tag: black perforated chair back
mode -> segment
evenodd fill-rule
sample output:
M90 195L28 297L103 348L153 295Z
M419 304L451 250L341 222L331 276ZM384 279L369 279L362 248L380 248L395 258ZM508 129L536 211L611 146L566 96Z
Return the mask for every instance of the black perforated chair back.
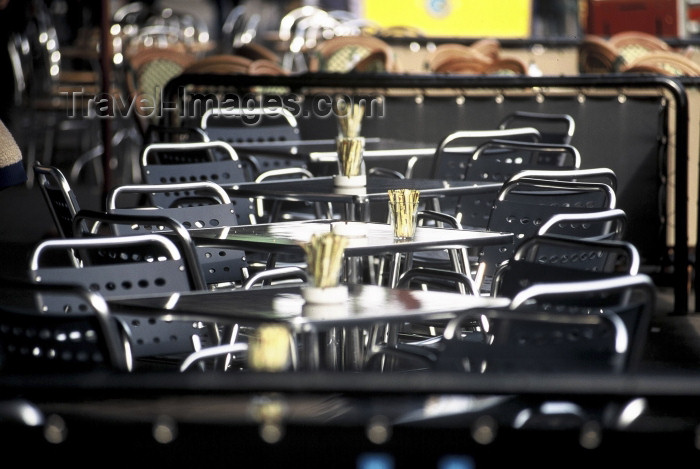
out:
M300 139L300 131L293 115L281 108L259 108L254 110L244 110L240 112L236 110L218 109L211 109L204 113L201 120L201 127L211 140L225 141L245 155L252 161L258 172L253 178L269 170L293 167L307 168L306 163L303 159L257 151L252 146L256 144L271 146L280 145Z
M461 333L462 324L471 325L476 318L473 314L465 315L450 322L445 330L442 350L438 356L437 369L483 374L488 373L561 373L602 372L619 373L625 370L625 361L629 351L625 327L620 318L613 312L595 315L564 315L535 311L481 311L487 316L490 327L488 332L489 340L479 341L468 338Z
M126 335L116 318L112 316L104 300L101 296L75 285L37 285L13 279L3 279L0 291L0 372L5 373L52 373L83 372L100 370L111 371L129 371L131 367L131 352ZM47 307L42 298L60 296L69 299L70 307Z
M494 276L491 294L495 296L512 298L525 289L537 284L549 284L559 282L565 282L589 280L596 280L613 277L619 275L627 275L623 272L586 270L582 265L574 267L569 264L565 265L553 264L546 264L518 259L520 260L511 260L497 269Z
M537 283L523 289L512 297L511 308L523 311L542 310L557 314L581 316L599 315L603 311L612 311L621 319L627 331L629 347L625 365L627 369L634 369L638 364L642 356L649 331L650 322L656 307L656 290L652 279L644 274L629 275L597 274L597 278L567 281L560 279L551 282Z
M166 144L150 144L144 150L141 160L141 168L144 184L179 184L210 181L223 186L252 180L238 157L234 149L224 142L203 142L201 143ZM255 208L253 202L250 198L232 198L240 224L250 224L255 215ZM160 207L172 207L175 201L192 194L174 191L154 192L150 197L153 204ZM220 157L214 156L218 153L224 152L224 156Z
M537 235L521 244L514 256L515 261L520 259L538 264L559 266L595 272L623 273L633 275L639 273L640 263L640 256L635 246L628 242L620 240L596 240L554 235Z
M509 140L493 139L478 145L465 169L464 180L484 182L506 182L515 175L524 171L531 170L567 171L579 168L581 158L577 149L569 145ZM474 228L486 228L491 209L498 193L498 188L492 191L466 195L456 200L455 213L465 227Z
M466 176L466 170L477 147L486 142L496 139L520 141L537 143L541 141L541 137L538 131L530 126L525 128L500 130L459 131L449 134L438 144L433 161L431 173L431 178L452 180L457 179L463 180Z
M482 291L490 292L490 280L497 268L512 257L519 246L528 239L538 234L538 230L553 216L564 213L570 214L589 213L614 208L616 200L614 192L608 185L597 183L574 183L566 181L521 181L503 186L491 212L487 226L489 230L514 233L514 242L510 245L485 246L479 252L479 284ZM598 233L591 233L592 227L585 224L573 224L564 234L576 237L591 237Z
M513 140L494 139L481 144L476 148L466 169L465 180L504 182L514 175L521 171L529 169L552 170L570 170L579 168L582 160L578 151L574 146L561 144L524 142Z
M237 226L240 222L233 202L221 188L209 182L181 184L129 185L117 187L110 192L107 199L108 213L124 217L131 218L129 223L111 223L112 231L118 235L131 235L143 233L155 233L173 230L168 227L153 223L148 217L152 215L173 219L180 223L188 230L208 230L200 236L211 239L210 243L199 241L194 248L205 282L209 285L232 283L242 285L248 276L248 262L244 251L223 246L215 240L225 237L229 227ZM133 207L133 195L142 194L154 195L161 192L177 193L181 198L172 200L173 206L168 208L158 207ZM126 199L127 207L121 202Z
M30 275L33 282L42 285L69 283L79 285L109 300L128 298L139 295L168 294L193 290L187 268L174 243L160 235L149 235L79 238L64 240L47 240L39 243L33 251L30 266ZM134 357L166 356L173 354L191 353L198 344L216 344L216 336L211 328L189 321L171 321L163 319L145 319L140 315L118 314L119 318L130 336ZM52 251L69 249L78 250L85 253L84 258L101 260L78 267L66 264L45 263ZM79 306L63 295L42 296L43 303L42 307L53 310L79 310Z

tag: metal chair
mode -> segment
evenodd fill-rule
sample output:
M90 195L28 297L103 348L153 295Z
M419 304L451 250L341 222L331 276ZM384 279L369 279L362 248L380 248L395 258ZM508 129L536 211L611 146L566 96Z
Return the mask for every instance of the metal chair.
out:
M283 107L263 107L248 108L245 103L238 103L237 107L230 108L214 107L203 112L200 123L201 129L213 140L223 141L236 148L238 152L246 155L257 172L253 173L250 180L253 180L262 173L269 170L293 167L308 169L305 160L282 155L275 155L263 150L255 150L254 145L268 146L301 139L297 120L291 112Z
M551 217L542 225L538 231L538 235L554 235L559 234L570 235L574 235L580 238L592 240L621 240L626 232L627 226L627 215L622 209L611 209L587 213L563 213L557 214Z
M527 169L572 170L580 168L581 158L579 151L573 146L566 144L531 142L522 142L511 140L493 139L480 144L474 151L465 171L464 179L478 181L505 181L517 173Z
M259 288L269 284L273 280L279 280L306 283L309 279L308 272L303 268L296 266L286 266L269 270L261 271L253 275L248 279L242 289L249 290L255 288Z
M228 143L220 141L208 142L172 143L155 143L146 146L141 157L141 167L144 183L149 184L161 184L188 183L202 181L210 181L220 185L233 184L250 180L236 152ZM238 224L252 224L256 223L252 198L235 198L230 200L235 206ZM152 203L161 207L168 207L176 200L181 198L181 194L176 192L159 191L151 196Z
M616 200L614 191L607 184L578 182L527 179L504 184L492 209L487 227L489 230L515 233L513 245L484 246L478 253L478 267L475 280L482 294L490 292L492 277L498 266L511 259L515 251L523 242L537 234L539 229L553 216L563 214L575 214L597 212L615 208ZM592 226L582 223L570 225L570 229L558 233L581 237L589 237L597 235Z
M442 371L458 371L478 374L495 373L561 373L598 372L621 373L626 369L625 365L630 349L629 339L623 321L612 311L606 311L596 315L566 315L535 309L525 312L511 306L511 310L470 311L450 321L446 326L434 369ZM462 329L465 324L470 328L472 323L482 316L488 318L489 330L480 332L484 335L479 341L465 335Z
M510 129L470 130L453 132L445 137L437 146L429 173L431 178L443 180L467 180L467 169L470 164L476 148L483 143L496 139L531 142L535 143L540 142L541 136L535 128L527 127L528 128ZM463 211L462 205L468 206L478 204L481 199L489 200L496 197L496 192L492 192L470 197L477 202L469 202L469 196L463 202L460 198L450 197L432 201L428 208L437 211L460 217ZM405 173L407 178L412 178L418 158L413 158L408 161ZM456 146L457 141L460 145Z
M414 252L406 253L405 272L417 267L426 267L439 268L452 271L463 274L471 278L471 269L468 257L468 252L466 248L456 248L440 251ZM422 210L418 212L417 223L422 226L431 225L447 229L462 229L462 226L456 218L444 213L430 210ZM475 285L471 284L463 293L467 291L475 291Z
M108 301L145 294L170 294L194 289L189 272L190 267L181 256L178 247L170 240L161 235L148 234L132 236L113 236L46 240L38 244L32 252L29 270L31 281L41 285L73 283L100 294ZM140 315L119 314L119 318L130 336L134 358L164 365L180 360L179 355L188 354L204 346L217 345L219 341L217 325L191 321L145 318ZM63 295L42 296L44 308L80 308L74 303L67 302ZM77 251L82 262L80 266L55 262L52 253L66 250Z
M471 276L456 271L430 267L416 267L403 272L399 278L396 288L405 289L418 289L457 292L461 294L476 295L477 291ZM430 345L439 340L447 321L423 321L419 323L414 322L403 325L399 331L399 342L404 343L413 343L413 345ZM476 323L475 328L480 327Z
M487 141L477 146L466 165L463 179L468 180L490 182L504 182L527 170L548 170L554 173L558 171L569 171L578 169L581 163L581 158L577 149L571 145L550 143L528 142L496 139ZM487 224L491 208L499 192L495 191L465 196L456 200L454 211L463 226L475 228L484 228Z
M179 222L187 229L205 229L209 232L204 237L211 238L211 242L196 242L195 247L198 262L201 267L205 283L211 287L222 284L242 285L249 275L245 252L239 249L233 249L217 243L217 239L225 238L228 228L239 224L234 206L227 194L221 187L210 181L188 183L125 185L116 187L109 192L107 198L107 213L132 217L129 224L118 223L111 226L115 235L131 235L141 233L156 233L170 228L152 224L151 220L141 218L154 215L173 219ZM172 201L170 206L161 206L141 202L140 195L155 200L162 194L166 194Z
M636 247L631 243L620 240L597 240L567 236L553 235L537 235L523 242L513 256L514 261L521 260L547 265L556 265L598 272L622 273L633 275L639 273L640 263L640 256Z
M528 313L532 310L540 309L569 317L577 316L594 316L609 312L615 313L623 322L627 334L628 350L624 358L624 369L630 371L635 369L641 359L649 330L650 321L656 306L656 293L655 286L651 278L643 273L633 275L616 275L608 277L577 281L538 283L521 290L512 299L510 308Z
M163 234L167 232L172 234L182 257L188 268L186 269L190 278L191 285L194 290L206 290L208 286L197 254L197 248L186 227L176 219L165 216L159 216L157 211L145 211L136 215L111 213L88 210L80 210L75 216L73 223L73 238L89 237L97 235L104 235L109 236L132 234ZM85 226L91 226L90 232L85 230ZM86 262L93 262L88 255Z
M169 218L177 221L187 230L205 230L193 244L204 281L209 288L243 287L250 279L251 262L245 251L227 246L218 240L225 239L230 227L238 225L235 209L226 192L218 185L208 181L200 182L177 184L127 185L114 188L107 196L107 210L109 214L131 217L129 223L116 223L112 225L113 233L120 235L129 235L147 232L157 233L172 227L154 224L150 217L154 215ZM151 205L124 205L124 200L129 200L130 196L145 194L153 195L162 192L166 192L180 196L170 207L159 207ZM288 277L291 272L279 269L269 269L266 275L280 279ZM181 244L189 244L185 241Z
M540 132L543 143L570 144L575 131L575 122L572 116L565 114L517 111L505 116L498 125L499 129L515 128L531 126L537 128Z
M269 222L271 222L308 219L333 218L333 207L330 202L323 206L320 202L314 203L308 203L302 202L296 203L277 201L272 201L266 209L263 199L257 199L256 204L257 212L256 214L258 219L265 219ZM310 178L314 176L309 170L299 167L288 167L286 168L271 169L263 172L255 178L255 182L261 182L270 180L291 179L303 179ZM283 211L283 206L288 208Z
M491 294L495 296L505 296L511 298L524 289L535 284L604 278L623 275L635 275L639 273L640 260L638 251L631 243L615 240L595 241L570 237L549 235L547 236L536 236L524 242L516 252L512 259L498 268L494 275Z
M367 365L368 370L375 370L381 360L390 360L394 370L405 372L429 371L466 373L480 375L497 375L517 377L534 373L540 375L590 372L618 374L625 372L630 346L627 330L621 318L614 311L607 311L594 315L566 315L535 308L525 311L506 309L493 309L475 308L467 311L448 321L441 336L430 342L406 343L383 348L369 358ZM485 327L473 327L482 323Z
M437 146L430 173L432 178L447 179L464 179L466 175L465 171L477 146L487 141L496 139L522 141L537 143L541 141L541 136L538 130L532 127L523 127L525 128L511 129L467 130L454 132L443 138ZM410 167L405 174L410 178L412 172ZM460 147L453 147L456 142L460 142Z
M608 184L615 191L617 190L618 182L617 176L612 169L603 167L582 169L577 167L576 169L524 169L512 175L508 180L512 181L525 178L565 180L583 182L600 182Z
M0 284L0 368L3 374L58 373L81 372L101 370L112 372L126 372L132 370L131 346L124 328L110 311L102 296L83 287L65 284L37 285L30 282L12 278L3 278ZM65 298L76 307L68 308L46 305L43 299L57 296Z

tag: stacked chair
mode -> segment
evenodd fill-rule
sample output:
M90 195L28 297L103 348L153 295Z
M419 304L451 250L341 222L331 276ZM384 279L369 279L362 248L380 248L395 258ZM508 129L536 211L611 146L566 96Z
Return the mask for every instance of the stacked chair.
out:
M504 55L501 50L500 43L494 39L488 38L476 41L469 46L456 43L445 43L438 46L428 55L425 67L433 73L448 74L489 75L495 74L500 75L528 75L528 65L519 57Z
M446 137L439 145L433 163L433 178L467 180L476 182L506 182L517 174L529 171L541 171L552 174L552 179L558 172L575 171L580 167L581 158L577 149L569 144L559 143L541 143L541 133L533 127L524 127L487 131L467 131L457 132ZM499 188L456 198L444 198L439 200L439 205L433 209L456 219L449 225L473 229L488 229L493 206L499 195ZM446 259L444 255L417 253L413 258L416 267L446 267ZM535 118L554 120L565 137L569 132L569 122L564 116L539 115ZM470 272L477 266L478 252L470 252L468 256L469 260L461 271ZM449 144L457 141L467 142L467 147L459 147L457 151L449 151ZM534 118L528 114L514 117ZM475 142L476 146L469 146L469 142ZM562 122L567 125L562 127Z
M586 35L580 45L578 51L579 71L583 73L648 73L672 76L698 76L700 72L700 67L689 55L689 51L675 49L666 42L656 36L640 31L623 31L606 38L595 35Z

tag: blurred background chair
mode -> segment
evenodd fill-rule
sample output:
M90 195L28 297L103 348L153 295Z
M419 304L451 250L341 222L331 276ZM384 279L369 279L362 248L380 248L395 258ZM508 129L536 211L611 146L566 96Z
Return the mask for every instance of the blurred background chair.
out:
M520 373L578 373L595 371L616 374L626 371L626 361L631 349L625 327L618 315L609 310L596 315L566 315L546 312L534 308L526 313L511 307L511 311L471 311L451 320L446 327L434 367L443 371L457 371L479 374ZM489 329L483 332L484 338L479 341L463 334L462 324L470 325L483 314L488 319Z

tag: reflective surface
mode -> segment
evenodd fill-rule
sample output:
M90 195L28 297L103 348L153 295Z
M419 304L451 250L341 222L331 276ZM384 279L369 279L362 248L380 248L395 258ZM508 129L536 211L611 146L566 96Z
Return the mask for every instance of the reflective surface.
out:
M258 196L263 198L293 201L322 201L356 203L362 203L372 201L388 200L387 191L393 189L415 189L421 191L421 200L432 197L437 197L450 195L455 196L500 188L501 183L487 183L471 181L444 181L432 179L421 179L413 178L407 179L373 176L367 177L367 184L365 188L345 188L335 186L332 176L303 179L283 180L254 183L243 183L224 186L231 196Z
M125 311L136 312L142 309L151 312L158 311L164 315L171 314L183 315L194 319L204 317L255 324L267 322L284 322L294 329L301 330L309 327L324 328L348 325L365 325L379 322L427 319L448 319L458 312L477 307L506 307L510 301L504 298L476 297L447 292L393 289L385 287L369 285L348 285L349 296L347 301L329 305L307 305L302 296L300 286L288 287L267 287L263 289L183 293L174 295L143 297L109 302L113 312Z
M349 241L345 251L347 256L363 256L387 253L406 252L454 247L493 245L512 242L512 233L492 232L481 230L459 230L429 227L418 227L412 240L401 240L394 237L392 226L388 224L356 222L347 222L328 220L314 220L301 222L286 222L229 227L225 238L216 241L248 249L267 252L278 252L301 251L301 244L308 242L312 235L333 230L348 233ZM202 238L208 236L211 230L200 230ZM200 237L197 230L192 230L193 238Z

